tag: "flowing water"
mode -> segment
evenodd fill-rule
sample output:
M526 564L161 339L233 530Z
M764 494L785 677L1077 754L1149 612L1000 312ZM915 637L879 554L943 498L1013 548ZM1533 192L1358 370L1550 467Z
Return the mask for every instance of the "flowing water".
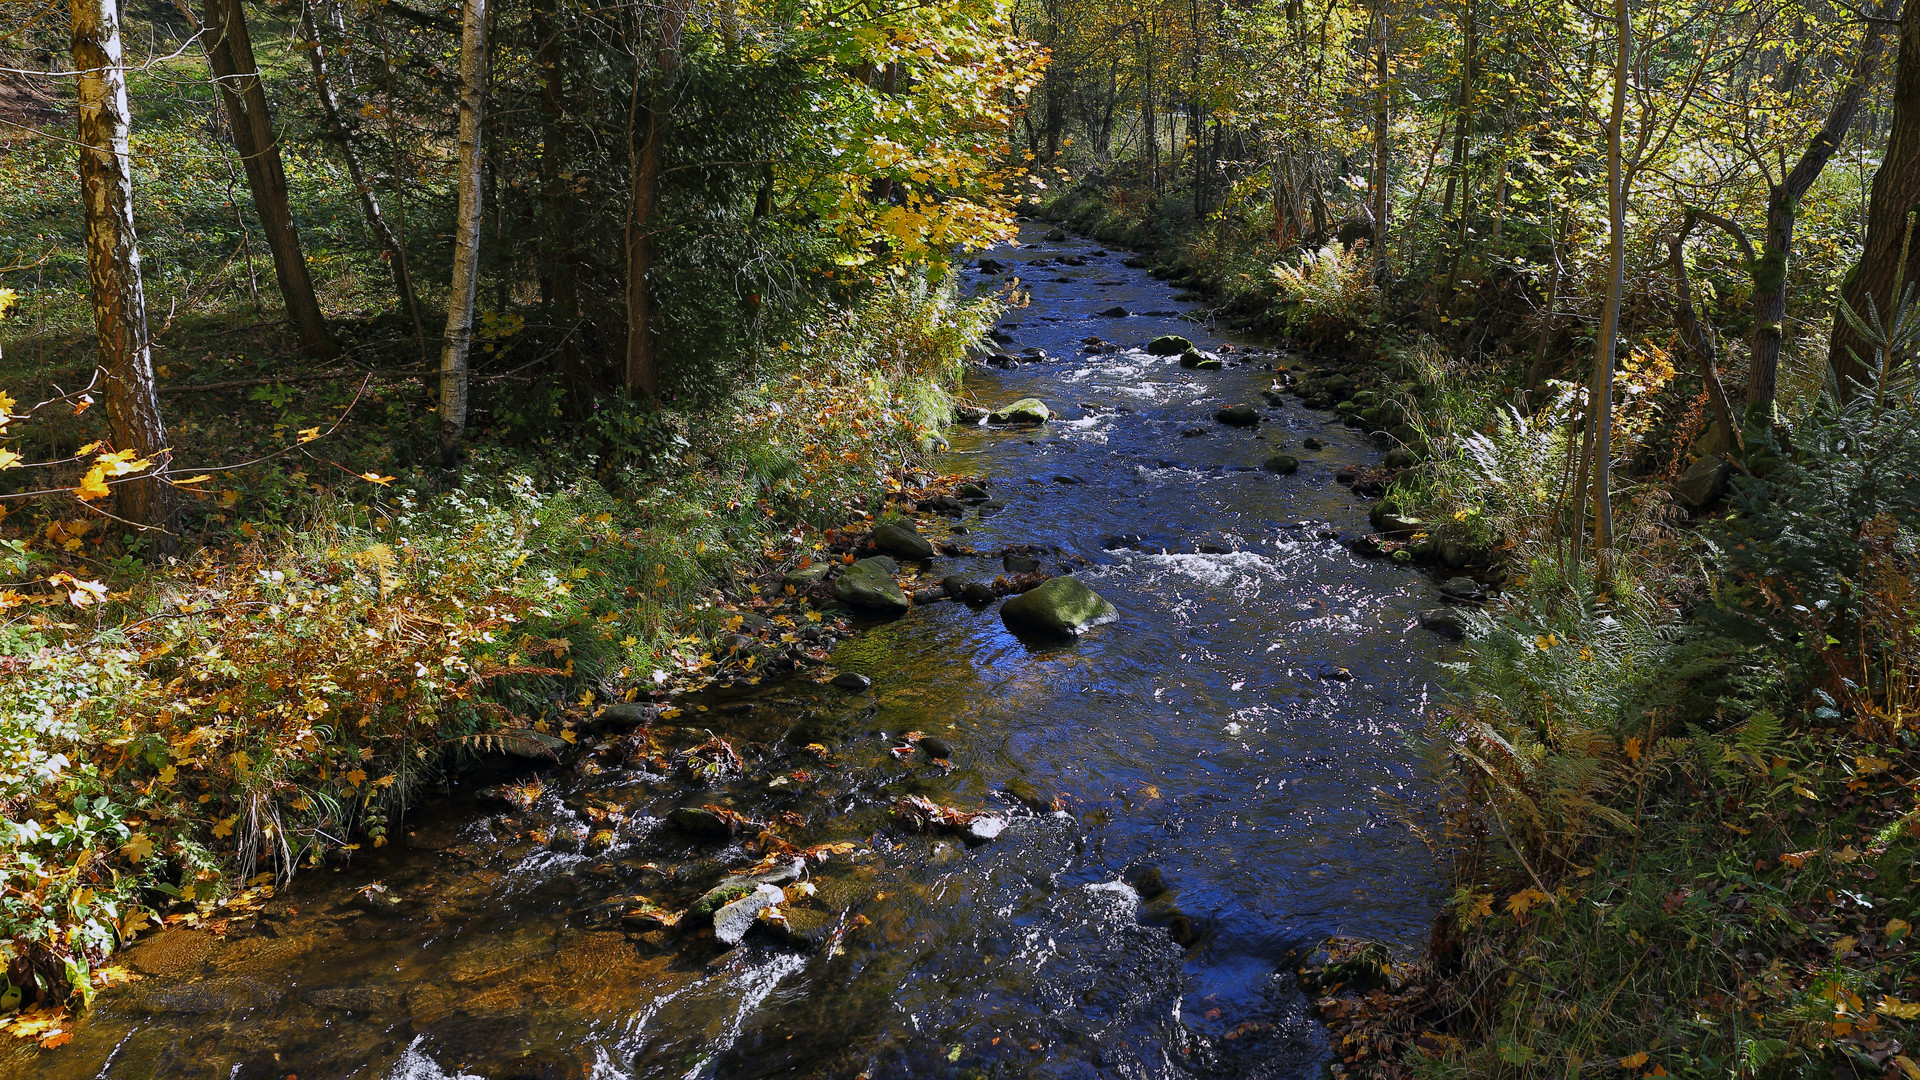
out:
M312 871L227 932L177 927L142 941L127 956L142 980L104 994L66 1049L0 1058L0 1071L56 1077L362 1078L527 1077L1311 1077L1329 1054L1292 972L1300 954L1337 932L1418 948L1438 899L1435 863L1410 826L1428 800L1414 750L1436 648L1413 624L1433 589L1417 572L1352 556L1333 537L1365 531L1364 508L1332 475L1381 453L1366 437L1296 403L1267 410L1255 431L1214 423L1220 405L1258 401L1277 356L1239 343L1224 371L1192 371L1138 350L1155 334L1184 333L1208 349L1233 344L1185 318L1170 289L1087 242L1040 243L1045 226L1027 226L1020 249L995 251L1032 296L1002 326L1049 359L969 377L981 402L1040 396L1058 415L1041 429L957 431L947 467L989 478L1005 508L961 523L974 549L1041 544L1119 608L1120 619L1071 644L1033 645L1012 637L992 609L940 602L864 630L837 646L833 664L874 680L857 694L799 678L738 699L701 699L657 734L666 751L722 733L743 750L746 772L699 792L661 771L629 766L549 774L523 811L458 795L414 816L405 841L338 869ZM811 922L812 948L757 928L731 951L699 933L629 930L595 917L609 898L641 894L681 905L754 855L661 824L671 807L715 801L762 819L787 811L807 818L806 841L853 845L810 869L817 897L788 907ZM1006 815L1010 826L986 844L899 829L886 810L903 793ZM952 770L890 750L912 729L952 744ZM940 558L933 573L994 577L1000 560ZM1295 476L1260 472L1259 461L1283 448L1303 461ZM1093 334L1127 348L1089 356L1080 341Z

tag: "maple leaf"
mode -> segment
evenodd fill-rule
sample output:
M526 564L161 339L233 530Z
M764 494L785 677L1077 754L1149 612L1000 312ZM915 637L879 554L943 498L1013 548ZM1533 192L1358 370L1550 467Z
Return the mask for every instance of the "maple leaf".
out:
M105 481L106 472L103 466L96 464L84 475L79 486L74 489L76 497L83 501L87 501L105 497L112 493Z
M1515 894L1509 898L1506 905L1508 912L1516 916L1523 916L1535 905L1548 899L1547 895L1536 888L1528 887Z
M392 483L395 478L394 476L382 476L376 472L369 471L364 473L358 474L359 478L381 486L386 486Z
M1636 1069L1645 1065L1649 1059L1649 1054L1643 1050L1621 1058L1619 1063L1621 1068Z
M145 833L136 833L120 849L128 858L135 862L141 861L152 853L154 846L152 841Z

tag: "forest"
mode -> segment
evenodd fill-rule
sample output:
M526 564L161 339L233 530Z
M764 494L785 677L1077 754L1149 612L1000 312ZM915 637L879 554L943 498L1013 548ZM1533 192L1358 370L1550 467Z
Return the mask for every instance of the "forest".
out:
M1919 1077L1920 970L1910 940L1920 868L1920 515L1920 13L1895 0L1546 0L854 0L448 0L15 0L0 7L0 1022L5 1075L752 1076L954 1075Z

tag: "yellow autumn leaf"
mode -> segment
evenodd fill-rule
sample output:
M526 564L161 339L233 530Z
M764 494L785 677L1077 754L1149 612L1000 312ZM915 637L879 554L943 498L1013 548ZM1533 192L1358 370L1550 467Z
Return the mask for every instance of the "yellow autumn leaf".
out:
M23 458L17 453L0 448L0 469L6 469L18 467Z
M1637 1069L1645 1065L1649 1059L1649 1053L1641 1051L1622 1057L1619 1062L1621 1068Z
M395 478L394 476L383 476L374 471L370 471L358 475L362 479L375 484L383 486L389 485Z
M345 778L350 785L356 788L367 780L367 773L363 770L357 768L346 774Z
M1878 1005L1875 1011L1881 1014L1904 1020L1909 1020L1920 1018L1920 1002L1902 1002L1896 997L1889 995Z
M237 821L238 814L223 819L215 824L210 831L215 838L225 838L230 836Z
M152 841L145 833L136 833L119 849L130 859L135 862L141 861L152 853L154 846Z
M298 442L303 443L309 442L319 438L321 433L318 426L300 430Z
M76 497L83 501L103 498L111 494L111 490L107 484L105 469L96 463L83 477L78 487L74 489Z
M1535 888L1528 887L1510 897L1506 906L1509 913L1518 916L1525 915L1533 906L1548 899L1547 895Z

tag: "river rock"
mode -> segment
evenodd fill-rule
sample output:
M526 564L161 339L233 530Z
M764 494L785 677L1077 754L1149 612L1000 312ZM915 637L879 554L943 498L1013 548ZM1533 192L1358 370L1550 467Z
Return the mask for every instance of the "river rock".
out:
M994 839L1007 828L1009 823L1006 818L995 815L984 815L975 819L966 826L965 835L968 840L984 843Z
M762 886L780 886L799 880L802 867L796 860L756 874L731 875L723 879L690 906L689 913L702 917L712 916L725 906L755 891Z
M831 684L837 688L851 692L863 692L871 688L872 680L867 676L852 672L841 672L831 680Z
M971 582L964 585L961 596L964 601L970 604L982 605L990 603L996 598L996 594L990 586L977 582Z
M1244 404L1236 404L1219 409L1214 416L1217 421L1234 427L1249 427L1257 425L1260 419L1259 413L1254 407Z
M893 578L894 565L890 559L876 557L860 560L851 565L834 582L832 593L835 599L850 606L883 613L903 613L911 608L911 602Z
M1417 457L1410 451L1403 448L1397 448L1388 452L1385 456L1383 464L1390 469L1406 469L1417 463Z
M656 718L660 709L654 705L637 703L616 703L605 708L593 720L590 726L595 731L621 730L646 725Z
M381 1013L393 1007L396 997L391 991L369 987L344 987L308 990L302 996L302 1001L317 1008L364 1013Z
M1107 318L1121 318L1128 317L1129 311L1123 306L1115 305L1096 312L1096 316Z
M784 901L784 891L776 885L762 884L755 887L754 891L717 909L713 914L715 939L730 947L737 945L756 921L761 912Z
M934 547L910 524L888 522L877 525L871 532L871 539L881 551L904 560L915 561L928 561L934 556Z
M680 807L670 812L665 819L667 823L684 831L707 836L723 836L730 835L732 830L727 821L710 811L695 807Z
M1001 618L1013 630L1025 629L1060 637L1074 637L1091 628L1118 619L1118 612L1112 605L1070 574L1052 578L1033 589L1006 601L1001 608Z
M1461 616L1455 611L1444 608L1437 608L1421 612L1418 616L1418 626L1447 639L1460 640L1465 637L1465 623Z
M1674 494L1688 506L1698 510L1710 506L1724 495L1733 467L1727 459L1716 454L1710 454L1697 459L1674 483Z
M1302 445L1305 450L1316 451L1324 449L1324 443L1320 440L1314 437L1309 437L1303 440Z
M948 600L948 595L944 588L936 586L916 590L912 593L910 598L916 606L922 606Z
M1048 231L1044 237L1044 241L1056 243L1068 241L1068 235L1063 228L1056 227Z
M950 745L944 740L936 736L926 736L919 740L918 747L930 757L941 759L951 759L953 751Z
M972 502L980 502L990 498L990 494L985 487L977 483L961 483L955 490L956 496L962 500Z
M183 983L157 990L145 996L142 1001L145 1011L152 1014L197 1015L229 1012L277 1004L284 994L281 989L251 978L211 978Z
M977 425L985 421L989 415L989 410L977 406L962 404L955 404L953 411L953 418L954 422L967 425Z
M1443 598L1457 602L1475 604L1484 602L1488 597L1484 586L1470 578L1463 576L1459 576L1447 580L1439 585L1438 589Z
M957 599L962 597L967 586L972 583L967 579L954 574L941 579L941 587L949 597Z
M1299 460L1291 455L1283 454L1275 454L1263 460L1262 467L1267 471L1282 474L1292 474L1297 472L1299 467Z
M983 258L976 261L976 268L983 274L998 274L1004 272L1005 266L997 260L989 258Z
M1197 350L1188 350L1180 355L1180 366L1185 369L1200 370L1222 370L1225 364L1218 357L1211 357Z
M1165 335L1152 339L1147 345L1145 351L1154 356L1177 356L1196 349L1194 343L1185 337L1177 335Z
M990 413L988 417L989 422L996 425L1028 425L1045 423L1052 415L1050 409L1038 399L1029 397L1017 400Z
M1003 568L1010 573L1024 574L1036 571L1040 568L1039 560L1030 555L1016 552L1010 552L1003 555Z

